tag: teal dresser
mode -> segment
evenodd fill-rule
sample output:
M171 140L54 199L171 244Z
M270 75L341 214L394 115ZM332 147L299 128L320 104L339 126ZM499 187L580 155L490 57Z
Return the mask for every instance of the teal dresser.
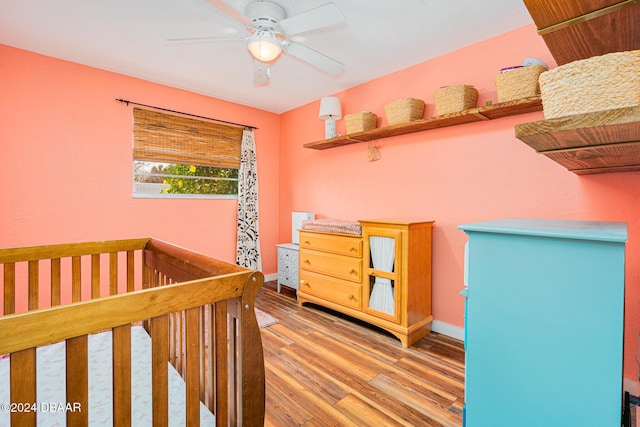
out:
M466 427L535 426L590 427L620 426L622 402L622 381L626 223L521 219L508 219L460 225L469 237L465 253L465 323L466 373L464 423Z

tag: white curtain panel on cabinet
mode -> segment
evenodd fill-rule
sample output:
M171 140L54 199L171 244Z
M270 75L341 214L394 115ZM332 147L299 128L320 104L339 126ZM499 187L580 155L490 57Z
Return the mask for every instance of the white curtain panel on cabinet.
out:
M374 269L383 271L392 272L395 260L395 239L388 237L374 236L370 236L370 245L371 257ZM373 288L370 297L369 307L390 314L394 314L394 293L391 280L386 278L375 277Z

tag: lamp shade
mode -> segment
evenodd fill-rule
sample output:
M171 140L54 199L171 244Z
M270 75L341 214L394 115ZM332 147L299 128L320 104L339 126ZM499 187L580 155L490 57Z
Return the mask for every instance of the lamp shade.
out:
M267 32L258 32L248 40L248 49L253 56L260 61L264 62L268 62L272 61L278 57L282 50L281 43L274 35Z
M319 119L326 120L330 118L336 119L340 119L342 116L341 108L340 99L336 97L322 97L321 100L319 114Z

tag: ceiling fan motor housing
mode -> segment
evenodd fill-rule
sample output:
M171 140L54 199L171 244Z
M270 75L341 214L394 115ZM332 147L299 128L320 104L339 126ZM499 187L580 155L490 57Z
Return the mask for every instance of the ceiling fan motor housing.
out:
M275 30L279 22L287 17L286 12L280 5L269 1L256 1L248 4L245 9L245 15L251 19L258 27L267 27Z

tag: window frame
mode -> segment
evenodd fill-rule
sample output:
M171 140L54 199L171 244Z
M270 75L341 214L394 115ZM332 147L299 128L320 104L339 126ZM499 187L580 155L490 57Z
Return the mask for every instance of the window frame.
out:
M136 162L171 165L196 166L229 169L240 170L241 143L243 134L243 128L171 114L135 107L133 111L132 184L132 197L147 199L237 199L239 194L214 194L192 193L140 192L139 188L143 183L136 182L136 178L146 174L140 173ZM216 179L204 175L204 179ZM179 177L168 174L164 176ZM191 176L186 176L186 178L198 178ZM225 181L229 178L219 178Z

